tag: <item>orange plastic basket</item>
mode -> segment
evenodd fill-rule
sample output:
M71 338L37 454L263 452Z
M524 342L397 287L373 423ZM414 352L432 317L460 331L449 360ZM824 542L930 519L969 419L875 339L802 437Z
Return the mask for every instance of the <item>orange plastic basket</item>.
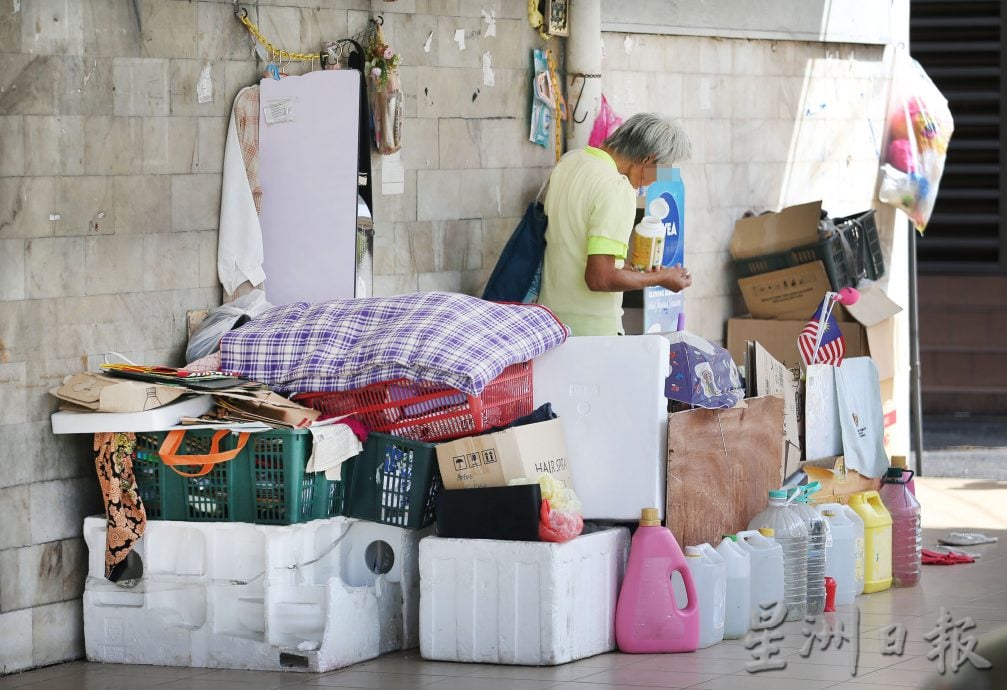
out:
M533 411L532 365L530 361L509 366L496 378L488 384L480 396L470 396L456 389L439 384L402 379L375 384L351 391L304 393L294 396L294 400L329 415L354 415L372 430L419 441L432 442L472 435L493 427L504 425Z

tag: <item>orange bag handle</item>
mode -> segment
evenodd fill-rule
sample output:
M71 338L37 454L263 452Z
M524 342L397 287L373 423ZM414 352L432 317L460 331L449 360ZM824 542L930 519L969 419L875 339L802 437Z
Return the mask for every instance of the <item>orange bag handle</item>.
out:
M243 449L248 441L249 433L241 431L236 449L221 452L219 448L220 442L230 431L226 430L220 430L214 433L211 442L210 453L202 455L180 455L178 451L187 430L173 430L168 432L161 446L159 453L162 462L178 474L185 477L195 477L202 476L210 472L215 464L229 461L235 458ZM181 465L202 465L200 471L193 473L182 472L176 467Z

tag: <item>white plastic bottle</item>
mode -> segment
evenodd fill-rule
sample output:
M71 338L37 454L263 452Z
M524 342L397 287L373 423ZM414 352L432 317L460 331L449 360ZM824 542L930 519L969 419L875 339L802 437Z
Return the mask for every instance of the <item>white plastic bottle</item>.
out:
M640 223L636 226L633 244L630 254L630 264L636 271L647 271L661 267L663 259L664 249L665 229L663 224L659 218L654 216L644 216Z
M724 639L740 639L748 632L750 625L751 595L751 561L749 553L738 544L735 535L725 535L715 551L725 560L727 585L726 589Z
M826 559L825 574L836 581L836 590L835 603L840 606L852 603L858 593L858 587L862 593L864 568L863 520L850 508L838 502L815 506L819 513L829 521L833 543L826 548Z
M803 620L807 614L807 596L808 530L802 517L790 507L788 490L769 490L769 505L749 522L748 529L770 528L774 530L774 537L783 549L784 559L784 599L787 609L786 621Z
M751 575L750 600L750 620L757 620L761 604L766 604L784 601L784 567L782 547L773 539L773 529L766 528L762 530L749 530L736 533L737 543L750 557Z
M726 565L723 559L711 545L704 543L697 546L686 546L685 551L686 561L689 567L695 586L699 611L700 629L698 648L708 647L723 641L724 635L726 588ZM684 597L684 589L680 592L676 591L676 600L680 594ZM676 590L680 587L680 581L674 580Z

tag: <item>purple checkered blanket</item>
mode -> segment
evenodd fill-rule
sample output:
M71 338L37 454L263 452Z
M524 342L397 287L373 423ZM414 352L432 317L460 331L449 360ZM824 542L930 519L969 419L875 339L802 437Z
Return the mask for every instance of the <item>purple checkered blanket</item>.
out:
M476 396L507 366L532 359L565 341L568 331L545 306L526 304L498 304L462 294L430 292L383 298L346 299L312 304L296 303L273 308L238 329L228 332L221 341L221 369L261 382L284 393L342 391L400 378L444 384Z

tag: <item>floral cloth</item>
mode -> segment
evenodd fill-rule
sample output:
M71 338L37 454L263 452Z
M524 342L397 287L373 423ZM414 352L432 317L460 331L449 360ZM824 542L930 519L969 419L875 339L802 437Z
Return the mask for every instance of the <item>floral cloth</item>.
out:
M108 433L94 433L95 465L105 504L107 520L105 564L105 577L114 583L119 580L125 569L127 559L135 543L144 533L146 522L146 512L138 492L132 464L136 443L135 433Z

